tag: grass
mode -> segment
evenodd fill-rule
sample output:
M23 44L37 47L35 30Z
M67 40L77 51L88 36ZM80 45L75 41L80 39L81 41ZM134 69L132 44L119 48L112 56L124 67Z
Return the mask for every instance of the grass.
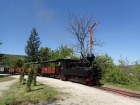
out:
M0 75L0 82L4 82L12 80L14 80L16 78L4 75Z
M56 100L59 99L58 94L59 96L59 92L57 92L55 88L50 87L50 86L39 83L37 83L37 86L33 86L32 85L31 90L30 92L26 92L26 85L20 85L18 81L17 83L12 84L12 85L9 90L6 90L0 98L0 105L26 105L30 103L36 103L51 102Z
M140 86L128 85L124 85L118 84L108 83L104 81L101 81L101 83L108 85L122 88L131 90L138 91L140 92Z

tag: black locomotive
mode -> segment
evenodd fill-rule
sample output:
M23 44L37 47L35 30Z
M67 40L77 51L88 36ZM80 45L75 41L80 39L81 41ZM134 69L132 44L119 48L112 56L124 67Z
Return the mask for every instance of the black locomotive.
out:
M60 71L60 78L63 80L68 80L74 82L83 83L81 84L96 85L100 85L99 79L100 81L101 77L101 71L97 69L97 68L92 65L92 61L93 61L95 57L92 55L93 56L89 56L86 58L90 61L88 62L89 63L78 60L64 59L60 59L56 61L61 62Z

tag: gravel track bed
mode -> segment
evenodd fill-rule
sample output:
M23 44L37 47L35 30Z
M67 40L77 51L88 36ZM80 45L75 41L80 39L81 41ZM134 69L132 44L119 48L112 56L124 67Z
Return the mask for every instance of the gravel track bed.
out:
M117 94L108 92L103 90L95 89L97 88L87 86L80 84L70 82L66 81L62 81L57 79L42 77L37 77L37 81L38 81L51 86L56 88L60 91L67 94L62 94L62 97L61 95L60 100L57 100L57 101L45 104L46 103L42 104L42 103L36 105L140 105L140 99L133 98L121 96ZM19 78L19 76L15 76L13 77ZM10 82L9 80L9 82L8 85ZM0 86L2 85L1 83ZM7 86L6 84L5 86Z

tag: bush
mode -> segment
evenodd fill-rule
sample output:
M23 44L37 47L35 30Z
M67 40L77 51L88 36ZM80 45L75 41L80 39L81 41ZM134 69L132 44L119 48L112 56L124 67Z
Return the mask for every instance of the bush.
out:
M134 68L133 66L134 72L134 76L138 81L139 83L140 81L140 64L135 64Z
M100 69L102 72L102 79L103 81L115 84L119 84L126 85L131 84L133 83L131 79L132 79L132 78L123 73L119 68L119 67L114 64L112 58L106 54L107 55L100 56L98 56L95 58L95 62L99 70Z

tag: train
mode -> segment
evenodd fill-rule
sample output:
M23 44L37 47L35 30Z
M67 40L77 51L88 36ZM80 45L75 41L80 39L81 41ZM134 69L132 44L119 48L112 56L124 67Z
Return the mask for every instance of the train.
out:
M64 81L69 81L83 84L92 86L95 85L100 86L101 72L101 70L97 69L93 64L92 66L92 62L94 58L95 57L88 57L87 58L89 61L90 62L86 62L81 60L65 59L61 59L53 60L38 62L27 62L26 64L30 65L31 64L40 64L43 66L38 67L38 71L37 69L38 75L42 76L49 77L57 78ZM5 67L4 71L5 73L14 74L20 74L22 70L21 68L10 68L6 69ZM26 75L29 71L30 69L28 66L25 71Z

